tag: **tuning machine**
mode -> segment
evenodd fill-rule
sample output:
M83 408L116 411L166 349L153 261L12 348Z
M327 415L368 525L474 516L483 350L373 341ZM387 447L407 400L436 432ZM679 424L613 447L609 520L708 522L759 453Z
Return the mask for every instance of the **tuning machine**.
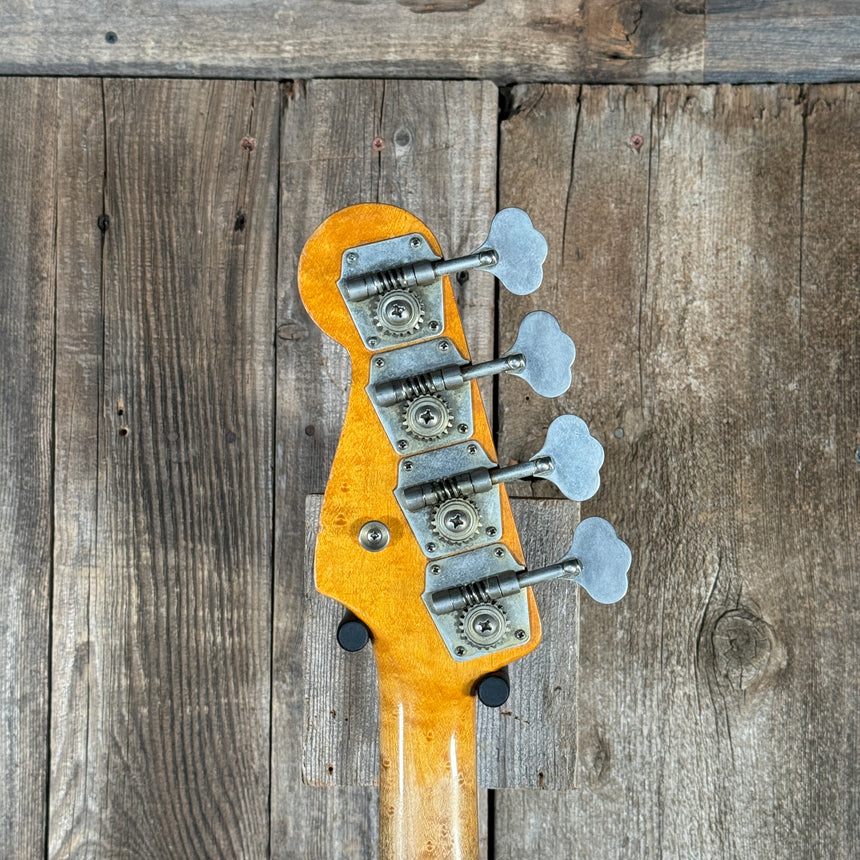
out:
M527 640L530 636L525 588L554 579L565 579L581 586L598 603L611 604L620 600L628 589L627 573L631 564L631 552L608 521L598 517L582 520L575 531L573 541L563 560L553 565L527 571L516 562L504 546L487 547L428 564L423 599L452 656L460 660L469 659L489 650L500 650Z
M412 345L388 352L372 361L367 391L393 445L404 455L432 449L472 435L472 417L471 380L505 372L523 378L539 395L555 398L569 389L575 352L573 341L561 329L555 317L543 310L528 314L521 322L516 340L511 349L497 359L470 365L445 337Z
M544 445L531 460L502 468L493 463L479 445L473 441L419 454L402 461L395 495L416 537L422 545L427 556L432 558L495 541L501 533L501 519L498 484L535 476L551 481L570 499L580 501L590 498L599 488L599 470L604 457L602 445L589 433L586 423L574 415L562 415L554 420L548 430Z
M502 210L494 217L487 240L471 255L446 260L433 253L423 235L414 234L347 249L343 252L341 273L338 286L366 346L374 351L435 336L444 330L442 277L466 270L480 269L491 273L515 294L524 295L536 290L542 280L542 265L547 253L547 243L523 210L511 208Z

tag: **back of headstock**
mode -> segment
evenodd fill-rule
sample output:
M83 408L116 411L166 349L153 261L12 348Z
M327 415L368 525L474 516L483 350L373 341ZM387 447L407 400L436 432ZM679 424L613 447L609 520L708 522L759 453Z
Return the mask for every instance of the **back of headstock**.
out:
M540 621L530 594L527 618L531 632L511 653L486 655L467 662L452 660L422 599L428 563L426 548L414 535L393 491L420 448L421 439L405 431L392 444L367 388L391 360L390 355L406 346L433 350L447 360L457 354L468 362L469 353L449 279L443 275L438 304L423 300L424 317L419 328L406 336L388 337L382 328L357 326L343 290L337 286L344 272L360 272L367 247L403 236L405 248L420 236L424 255L441 256L438 244L426 227L411 214L391 206L364 203L333 214L315 231L305 246L299 266L299 289L309 314L322 330L348 350L352 364L352 379L344 424L323 504L315 567L317 588L355 613L371 629L377 665L403 666L410 676L417 670L415 655L421 654L422 671L434 686L450 686L470 695L476 680L535 648L540 638ZM475 382L468 382L470 414L467 420L454 422L444 435L431 439L423 446L442 450L436 442L476 444L490 458L496 457L492 436ZM501 527L491 541L503 547L521 565L522 551L504 488L499 492ZM378 522L388 530L387 544L381 550L366 549L361 541L363 526ZM358 301L367 305L365 317L371 321L380 302L372 297ZM449 555L457 551L457 544L448 544ZM401 438L408 443L406 448L397 448ZM392 413L401 414L405 410L395 406Z
M563 415L550 425L545 446L527 462L500 468L475 379L494 373L518 374L542 396L556 396L568 388L575 348L549 313L528 314L510 351L492 361L472 365L448 276L469 267L490 271L512 292L527 293L539 286L546 243L521 210L504 210L495 217L486 242L471 256L445 261L435 238L415 216L391 206L364 203L330 215L307 241L299 266L299 288L306 308L319 327L348 350L353 366L348 406L323 505L315 564L317 590L341 602L367 626L372 637L380 688L380 856L385 857L472 857L477 846L474 692L479 681L535 648L540 640L540 621L530 585L559 576L578 582L603 603L622 597L630 553L604 520L586 520L577 531L570 554L561 564L527 572L503 482L533 476L552 480L570 499L586 499L597 489L603 452L580 419Z

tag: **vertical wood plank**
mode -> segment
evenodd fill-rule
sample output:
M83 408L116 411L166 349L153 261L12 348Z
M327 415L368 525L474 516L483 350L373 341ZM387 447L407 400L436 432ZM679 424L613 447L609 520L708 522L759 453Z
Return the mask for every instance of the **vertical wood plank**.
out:
M785 458L799 417L792 389L799 366L797 314L803 116L797 88L673 88L662 90L653 132L647 281L638 304L638 349L621 350L595 343L610 386L619 366L638 367L641 383L632 400L643 420L618 424L625 434L611 446L608 466L623 478L607 486L590 509L620 521L636 553L630 593L614 617L583 605L582 689L592 694L583 698L581 745L583 789L574 806L586 838L603 837L595 856L654 851L704 856L799 855L809 837L808 798L798 789L804 680L786 669L786 655L801 629L814 639L814 616L796 612L795 537L785 528L794 516L794 466ZM601 385L594 400L598 414L614 404Z
M86 675L86 682L57 673L58 699L70 684L86 685L86 703L69 716L80 724L64 736L72 746L57 753L84 764L80 772L55 761L70 783L56 786L58 817L50 840L55 856L262 856L268 848L269 671L272 515L272 316L274 305L278 110L276 85L226 82L105 81L105 208L111 222L105 236L102 280L103 341L86 328L99 318L64 320L67 353L58 361L57 402L75 434L99 440L95 560L85 567L62 567L64 576L87 574L86 613L79 612L80 584L58 582L58 593L74 595L58 608L68 644L87 643L73 658L63 653L57 667ZM71 470L57 479L68 491L58 498L58 534L68 534L77 515L76 493L91 499L91 487ZM74 352L103 375L99 412L72 409L81 371ZM63 794L85 792L90 800L63 808ZM92 344L103 345L103 357L86 355Z
M860 856L860 768L857 741L860 731L857 672L860 655L860 412L860 180L860 87L856 85L811 87L808 95L803 175L803 229L799 303L800 397L795 409L795 507L783 530L795 528L799 564L797 606L785 620L789 625L798 619L799 628L791 643L799 689L805 689L807 700L803 715L810 720L806 730L792 723L791 734L804 737L804 759L785 777L785 790L804 775L815 774L808 787L809 852L834 857ZM789 809L782 810L779 837L790 828Z
M99 416L102 392L103 308L101 303L103 230L108 223L103 219L105 159L105 125L102 84L96 79L59 81L59 162L57 204L57 271L56 346L58 361L55 385L55 480L54 589L53 596L51 752L49 814L49 856L73 856L75 842L99 817L99 804L105 799L94 783L97 771L89 766L87 734L90 726L91 690L98 690L98 664L93 665L93 640L99 636L88 624L92 584L98 581Z
M581 416L604 445L614 440L612 433L621 418L600 423L594 407L598 389L613 399L615 413L631 405L630 394L638 388L638 376L614 377L612 385L601 385L606 365L591 344L635 345L639 295L644 284L651 117L657 96L655 88L604 88L531 85L514 88L501 130L500 203L525 207L547 237L549 250L542 287L529 297L501 294L499 327L502 342L513 342L521 318L530 310L545 309L554 313L578 346L570 393L553 401L540 398L519 380L504 377L499 381L500 459L517 461L531 456L542 444L547 427L556 416L569 411ZM567 795L504 791L496 795L496 850L499 857L525 856L526 846L561 857L579 828L567 809ZM570 688L556 677L568 675L573 699L557 718L571 721L572 732L567 736L569 758L578 757L579 700L594 695L579 679L579 649L587 646L578 627L575 643L568 641L562 626L541 645L551 686L541 696L550 703L556 698L555 687ZM579 618L578 590L556 586L551 609L558 620ZM545 481L518 484L520 494L558 495L556 489ZM605 485L624 484L610 457L601 474ZM598 311L583 319L589 296L602 296ZM572 788L578 780L571 773L566 787ZM603 612L615 616L617 610L603 607ZM611 513L624 537L623 524ZM607 295L610 289L618 293L614 301ZM566 524L570 535L576 522Z
M5 215L0 237L0 386L4 407L0 477L0 605L4 606L0 623L0 664L3 668L0 689L0 842L10 857L34 857L44 855L48 746L48 696L51 560L52 424L54 344L56 147L57 143L57 82L52 80L0 79L0 206Z
M357 202L385 202L407 208L425 221L448 253L480 245L495 210L496 88L487 83L315 81L287 85L282 140L280 295L278 315L278 462L274 684L275 696L272 819L274 857L319 858L333 856L364 858L376 851L376 794L368 789L315 791L300 784L303 699L302 640L302 576L305 494L323 492L341 426L350 371L343 349L325 339L307 317L298 298L295 277L299 254L307 237L330 212ZM341 680L349 689L334 691L332 701L351 703L348 713L315 700L314 713L336 712L350 718L350 734L376 730L359 724L349 716L376 708L372 665L367 661L363 672L345 672ZM491 331L493 281L477 278L461 288L459 297L467 333ZM306 630L310 647L335 649L334 630ZM484 340L475 351L491 351L490 342ZM332 653L330 662L342 662L344 657ZM376 138L384 144L380 150L371 146Z
M372 855L377 838L375 793L368 789L320 791L303 785L301 771L304 709L303 672L303 551L305 528L305 495L324 489L344 414L349 373L346 353L324 337L304 312L297 291L296 272L302 244L325 216L345 204L377 197L378 161L371 147L380 108L381 84L297 82L286 84L282 92L279 263L277 313L275 568L272 678L273 686L271 824L271 856L283 860L336 857L357 860Z
M571 310L582 320L578 364L587 349L600 376L579 379L572 395L589 404L589 422L608 444L603 490L582 512L612 518L635 552L630 594L615 611L583 602L579 714L582 787L578 794L546 799L511 797L507 809L520 823L499 856L521 857L540 844L553 857L679 856L852 856L857 839L848 823L857 804L856 758L849 748L857 713L845 667L853 665L858 614L856 592L846 585L857 573L856 507L857 362L856 234L858 189L849 148L857 127L856 94L828 90L804 126L804 100L796 87L768 88L670 88L662 91L653 124L650 191L646 206L647 278L612 277L612 268L644 271L643 245L630 242L629 225L615 214L640 210L641 200L616 187L609 208L598 193L580 202L584 218L602 219L616 261L602 278L592 262L584 263L583 293ZM608 246L593 239L581 247L586 261L600 259ZM594 177L597 187L610 187L618 165L608 165ZM571 262L570 277L575 283L582 270Z

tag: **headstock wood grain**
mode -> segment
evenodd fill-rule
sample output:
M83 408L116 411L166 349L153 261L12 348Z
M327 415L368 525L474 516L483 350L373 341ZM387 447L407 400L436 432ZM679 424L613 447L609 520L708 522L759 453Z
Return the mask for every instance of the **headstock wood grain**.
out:
M513 349L497 361L472 366L448 275L468 266L488 269L514 291L529 292L538 286L546 244L520 210L504 210L495 218L486 244L470 257L445 262L436 239L416 217L391 205L363 204L338 211L323 222L306 243L299 265L299 289L307 311L319 327L348 351L353 367L348 407L325 495L315 558L318 591L339 601L366 624L371 633L379 681L380 709L380 858L477 858L475 695L477 682L534 649L541 639L540 619L529 584L564 575L588 587L589 572L604 603L622 596L630 554L613 565L614 586L598 571L585 570L580 563L527 572L503 480L532 474L554 480L567 495L582 499L594 492L603 451L579 419L565 415L552 426L543 450L526 464L498 470L490 428L474 378L491 372L520 372L535 389L552 396L567 388L574 344L547 321L530 314ZM562 370L543 360L538 328ZM567 449L576 452L577 464L566 468Z

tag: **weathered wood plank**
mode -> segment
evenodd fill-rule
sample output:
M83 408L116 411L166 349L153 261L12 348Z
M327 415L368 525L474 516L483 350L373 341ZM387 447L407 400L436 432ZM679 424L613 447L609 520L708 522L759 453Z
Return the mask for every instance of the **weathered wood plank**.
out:
M825 91L804 128L805 103L796 87L663 89L653 124L646 246L631 240L629 213L642 207L641 185L615 188L608 202L599 195L571 201L607 232L609 245L576 244L584 253L566 255L568 281L582 284L569 319L580 319L579 363L588 353L595 377L578 377L573 396L608 443L603 490L582 512L613 518L634 552L631 592L616 611L583 602L579 716L582 789L575 796L504 796L498 819L518 823L497 846L497 857L523 857L540 845L544 856L851 856L857 852L857 758L849 748L857 726L850 673L857 639L856 546L857 319L856 238L860 192L856 177L857 92ZM593 259L610 246L618 260L602 273ZM608 162L593 182L612 188L615 165Z
M539 449L548 425L557 415L570 411L583 417L604 445L615 443L614 431L640 382L634 370L623 378L616 371L612 385L601 385L606 365L592 345L619 351L637 348L636 325L639 298L645 277L651 118L658 92L650 88L602 88L531 85L514 88L500 135L500 205L524 206L547 237L549 250L542 287L529 297L501 294L499 313L500 339L511 343L523 314L535 309L549 309L578 345L571 392L556 401L539 398L519 380L505 377L499 380L500 457L503 462L525 459ZM546 856L583 856L583 845L578 838L579 821L571 819L568 794L500 792L496 796L496 857L520 857L539 850ZM578 674L579 661L559 650L561 641L552 636L540 648L558 650L553 663ZM615 416L605 425L596 425L595 401L601 391L613 400ZM558 491L545 481L518 485L518 491L554 496ZM578 617L579 607L571 590L557 594L560 604L568 603L564 617ZM603 470L603 483L608 486L625 484L610 458ZM594 694L578 680L578 708ZM581 755L576 735L572 737L570 755ZM625 507L608 515L615 521L630 506ZM603 607L602 612L616 618L617 610ZM584 317L591 303L596 312Z
M55 856L262 856L268 849L269 670L272 518L272 385L278 106L276 85L226 82L104 82L105 125L104 204L109 221L103 252L101 308L75 311L76 294L62 297L63 356L58 357L57 412L69 432L97 442L97 540L86 562L92 525L81 530L78 554L73 564L58 566L58 628L67 632L57 646L56 699L64 703L72 685L87 696L67 717L78 724L64 733L54 771L68 783L55 786L51 841ZM80 504L92 505L92 480L65 441L58 464L57 534L73 538ZM101 213L100 195L81 189L79 222L92 225ZM98 296L92 285L61 284L90 303ZM99 408L92 412L92 373L102 375ZM62 798L82 792L91 799L66 803ZM67 581L85 572L87 587ZM245 136L257 141L253 151L241 145ZM84 643L73 656L62 649Z
M55 198L57 178L57 82L48 80L0 79L0 206L5 215L0 237L0 386L4 407L0 485L0 662L3 668L0 689L0 842L10 857L31 857L44 855L48 749L49 629L50 622L53 368L54 360Z
M541 588L539 598L546 639L540 648L510 666L511 700L500 709L478 708L478 784L487 788L573 788L575 777L576 650L578 643L578 615L574 588L554 582ZM313 590L313 550L318 530L322 496L314 495L307 498L305 561L305 740L302 776L312 785L370 785L378 783L379 735L378 708L369 693L376 690L375 676L368 679L368 695L349 697L353 674L363 679L373 671L372 647L353 655L329 647L343 613L334 602ZM579 506L566 500L512 499L512 505L529 567L553 563L568 549Z
M55 386L54 585L52 623L52 689L49 821L49 857L74 856L74 845L98 817L106 797L95 768L89 767L87 734L90 728L90 706L100 687L98 675L98 631L92 631L88 622L91 589L99 580L98 564L99 416L101 406L103 333L102 280L102 252L104 220L99 221L104 206L105 132L102 83L96 79L59 81L60 132L58 145L56 350L59 358Z
M311 786L378 786L379 760L379 724L378 687L372 646L358 652L347 654L342 649L330 647L344 613L342 605L316 591L314 580L314 556L323 496L318 494L306 497L305 518L303 625L303 677L304 695L302 779ZM360 696L350 695L350 690L361 688Z
M806 730L792 724L792 736L802 740L803 760L796 763L795 782L802 773L819 775L807 788L810 853L826 856L860 857L860 760L857 747L860 725L856 668L860 662L860 426L860 148L860 85L811 87L807 98L803 174L803 230L797 331L800 350L799 395L795 408L794 455L796 484L792 517L781 525L780 533L794 529L798 561L796 607L788 594L783 600L787 610L782 626L799 625L789 644L789 666L796 665L794 690L809 697L797 711L809 720ZM780 804L780 832L789 831L791 810ZM783 780L786 792L792 781L791 772Z
M486 3L481 0L377 0L348 4L336 1L293 0L288 4L265 0L250 5L206 0L169 7L149 0L121 10L107 3L78 4L70 0L44 0L5 9L0 16L0 73L24 74L186 76L283 79L339 76L448 79L477 78L505 82L671 83L853 80L860 74L860 13L854 0L808 3L803 0L727 0L641 3L604 1L578 6L547 0Z
M860 78L860 7L855 0L828 0L824 2L807 2L799 0L708 0L706 24L705 80L720 82L780 82L852 81Z
M287 86L282 124L281 245L278 320L278 461L274 667L274 711L272 815L272 853L278 857L320 858L334 856L365 858L376 850L376 793L366 789L318 791L301 785L303 697L302 643L304 515L304 495L323 492L340 432L350 371L344 350L326 339L307 318L298 296L295 275L301 248L312 231L332 211L357 202L382 201L406 207L427 223L445 249L474 248L482 241L495 209L496 89L485 83L319 81ZM359 713L377 709L369 660L350 675L348 690L337 691L334 701L348 701ZM465 325L475 326L478 314L492 313L492 282L475 277L460 291ZM385 143L378 152L372 145L377 137ZM477 328L491 331L493 326L478 322ZM338 647L331 638L325 647Z
M555 0L490 2L479 0L371 0L361 3L259 0L253 4L207 0L167 5L150 0L121 8L103 1L84 5L69 0L39 0L0 12L0 73L215 76L264 78L367 77L516 80L701 81L704 46L704 5L698 2L680 4L662 0L643 5L632 0L601 0L580 7Z

